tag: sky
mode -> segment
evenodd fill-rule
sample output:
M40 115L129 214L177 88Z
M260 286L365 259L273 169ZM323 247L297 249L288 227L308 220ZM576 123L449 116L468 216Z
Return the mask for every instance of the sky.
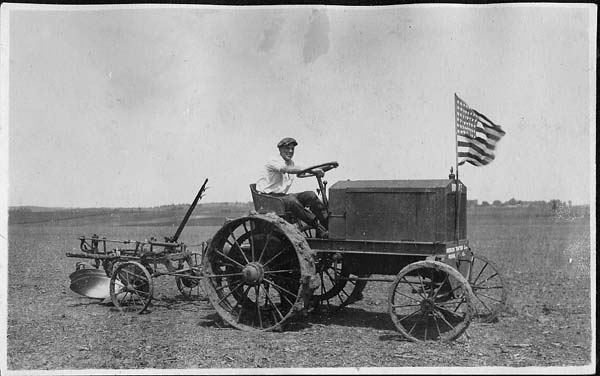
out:
M498 145L495 161L484 167L461 165L458 176L468 188L469 200L571 200L575 205L595 202L595 77L596 11L591 5L407 5L376 7L302 6L227 7L223 6L35 6L2 4L2 113L0 130L6 155L4 180L8 206L113 207L139 207L191 202L206 177L210 187L202 202L252 201L248 185L256 180L265 161L278 154L276 143L287 135L298 139L295 162L306 166L336 160L340 166L326 174L329 185L341 180L445 179L455 162L454 94L501 126L506 133ZM316 179L297 179L292 190L316 189Z

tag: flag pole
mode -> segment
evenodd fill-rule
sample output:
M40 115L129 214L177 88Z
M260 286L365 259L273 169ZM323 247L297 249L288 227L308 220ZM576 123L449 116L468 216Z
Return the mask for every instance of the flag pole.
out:
M456 177L457 181L459 177L459 173L458 166L459 168L458 161L458 142L456 124L456 107L457 95L458 94L454 93L455 105L455 123L454 127L455 133L455 161Z
M455 100L454 105L455 103L455 123L454 127L455 135L455 155L456 171L454 183L456 188L455 193L456 194L455 201L455 240L458 244L459 236L459 219L460 197L459 183L458 181L459 177L458 150L458 143L457 128L456 124L457 122L456 115L457 117L456 111L457 95L458 94L454 93Z

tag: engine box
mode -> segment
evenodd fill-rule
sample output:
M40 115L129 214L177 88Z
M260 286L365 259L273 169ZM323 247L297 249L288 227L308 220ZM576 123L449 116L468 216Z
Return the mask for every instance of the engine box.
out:
M466 239L466 218L467 188L459 180L440 179L436 180L377 180L339 181L329 188L329 235L331 239L428 242L448 242L456 240L455 231L458 221L458 240ZM460 192L458 203L458 218L455 217L457 202L457 191Z

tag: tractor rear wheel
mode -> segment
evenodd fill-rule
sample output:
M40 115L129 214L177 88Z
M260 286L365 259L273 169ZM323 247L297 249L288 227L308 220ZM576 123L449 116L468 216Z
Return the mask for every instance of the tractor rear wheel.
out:
M325 253L321 253L317 263L317 273L320 279L320 287L313 293L313 305L320 308L324 305L331 312L335 312L342 308L363 298L362 292L366 286L366 281L358 281L349 279L350 275L343 262L343 256L339 254ZM315 228L306 224L302 223L299 227L301 233L307 238L317 238L317 232ZM368 275L361 275L358 277L368 277Z
M251 331L264 331L280 329L282 325L297 313L309 307L311 295L319 283L315 273L314 255L305 239L294 226L273 214L262 215L254 213L249 216L236 219L225 224L213 237L206 251L203 262L203 283L205 292L219 315L229 324L239 329Z
M456 339L467 329L474 313L473 293L467 280L455 269L443 263L435 261L419 261L408 265L399 272L388 290L388 311L395 325L404 337L412 341L447 341Z
M321 285L314 293L313 298L316 304L324 305L330 311L336 311L363 298L362 292L366 286L367 281L356 280L352 280L348 271L343 262L343 256L339 254L324 253L320 255L321 258L317 264L317 274L319 275Z

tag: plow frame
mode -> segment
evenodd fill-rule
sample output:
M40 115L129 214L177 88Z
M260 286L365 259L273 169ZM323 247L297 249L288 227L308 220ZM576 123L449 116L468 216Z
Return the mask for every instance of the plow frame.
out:
M199 252L190 251L187 245L177 241L190 216L206 189L207 179L206 179L173 236L165 237L165 241L159 241L152 237L146 241L108 239L94 234L88 237L84 236L79 237L79 248L81 252L66 252L66 257L92 260L91 266L96 269L80 270L81 262L77 263L76 272L71 275L71 289L83 295L87 295L73 288L77 284L75 278L79 278L82 284L102 283L110 277L110 296L115 306L122 311L128 311L138 313L145 311L152 297L153 289L152 279L162 276L173 276L181 293L187 298L193 298L195 289L200 289L199 284L202 273L202 262L206 247L206 242L200 243L201 248ZM102 278L93 270L99 270L101 265L107 277ZM126 297L119 297L122 293ZM93 274L93 278L88 277Z

